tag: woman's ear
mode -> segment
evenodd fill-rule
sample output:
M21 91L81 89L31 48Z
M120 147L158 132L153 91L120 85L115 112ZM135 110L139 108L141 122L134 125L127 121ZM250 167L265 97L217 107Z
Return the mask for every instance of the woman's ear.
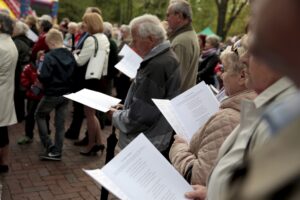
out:
M246 69L242 69L244 70L241 70L239 77L239 84L241 85L245 85L246 77Z

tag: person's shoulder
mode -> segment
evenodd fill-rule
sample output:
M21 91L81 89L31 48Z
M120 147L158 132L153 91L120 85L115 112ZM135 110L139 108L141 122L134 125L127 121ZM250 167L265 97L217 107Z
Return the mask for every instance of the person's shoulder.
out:
M93 43L94 41L94 36L89 35L84 41L84 43Z
M170 48L168 49L166 49L155 56L153 57L155 58L151 60L158 65L161 65L163 69L164 68L168 68L173 66L171 65L179 65L179 63L176 55L172 49Z
M174 39L174 40L178 39L177 40L179 39L184 40L189 40L197 38L197 35L195 31L193 30L190 30L183 32L177 35Z

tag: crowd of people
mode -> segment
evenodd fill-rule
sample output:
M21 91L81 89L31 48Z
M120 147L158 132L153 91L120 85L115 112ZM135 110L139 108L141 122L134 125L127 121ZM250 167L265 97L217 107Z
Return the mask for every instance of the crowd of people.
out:
M88 7L82 17L82 22L71 22L66 18L58 25L52 23L51 17L46 15L39 18L28 16L23 20L15 22L5 14L0 14L0 91L4 94L0 98L0 173L9 171L7 162L9 143L8 126L25 120L25 135L16 142L21 145L26 145L32 142L34 135L34 125L36 121L43 152L39 155L42 160L62 160L64 138L77 140L74 145L85 146L79 153L84 156L89 156L106 149L100 132L106 123L111 123L118 131L121 150L142 132L160 152L193 187L194 191L186 193L186 198L215 200L230 199L260 200L275 199L299 199L300 165L297 156L300 149L298 144L299 112L299 75L300 63L298 58L300 6L297 0L250 0L251 14L247 33L235 38L224 45L217 36L199 37L192 26L192 8L187 0L171 0L166 11L166 21L162 21L156 15L146 14L136 17L127 25L123 25L119 28L103 20L101 10L95 7ZM196 131L190 142L177 135L153 102L151 98L170 99L191 88L202 81L224 91L225 96L220 102L219 111L209 118L205 124ZM84 88L122 98L122 104L112 107L108 113L101 113L92 108L73 102L72 124L64 131L68 100L62 95L78 91ZM121 59L117 54L126 43L142 58L136 77L132 80L113 67ZM49 130L50 112L55 111L55 130ZM87 128L84 139L79 140L80 130L85 117ZM35 43L26 36L28 29L37 34L38 38ZM97 65L92 64L92 57L99 54L105 59Z

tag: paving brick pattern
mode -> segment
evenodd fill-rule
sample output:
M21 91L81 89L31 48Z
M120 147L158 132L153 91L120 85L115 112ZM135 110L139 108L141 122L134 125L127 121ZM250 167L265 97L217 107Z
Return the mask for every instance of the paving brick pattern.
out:
M20 123L9 128L10 144L10 156L9 165L10 169L9 173L0 176L0 195L2 190L1 200L93 200L100 199L100 189L82 170L82 168L89 169L101 168L104 165L105 153L90 157L86 157L79 154L80 148L73 145L73 141L66 139L64 141L64 145L62 159L61 161L41 161L38 156L41 151L41 145L39 139L37 130L36 129L33 143L26 145L18 145L16 140L24 134L24 123ZM106 142L106 137L109 135L111 128L107 127L102 131ZM70 121L71 111L66 123L67 128L70 122ZM53 120L51 120L51 130L54 134ZM117 199L110 195L110 200ZM83 126L81 138L85 128Z

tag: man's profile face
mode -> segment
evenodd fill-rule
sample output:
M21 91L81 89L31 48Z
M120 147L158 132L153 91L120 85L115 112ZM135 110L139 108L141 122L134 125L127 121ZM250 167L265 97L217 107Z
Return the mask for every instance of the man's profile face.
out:
M134 50L135 48L136 53L143 58L150 52L152 48L153 42L150 37L143 38L139 36L138 32L137 27L134 27L131 32L132 36L132 41L131 45Z
M178 25L181 25L179 24L180 20L180 17L178 13L176 13L169 7L166 14L166 21L168 22L169 30L174 31L177 29Z

